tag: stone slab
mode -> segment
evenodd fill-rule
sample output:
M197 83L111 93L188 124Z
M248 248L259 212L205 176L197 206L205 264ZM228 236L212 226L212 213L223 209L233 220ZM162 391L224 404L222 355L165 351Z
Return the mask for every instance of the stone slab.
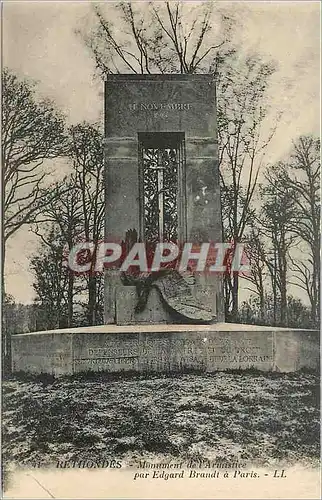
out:
M319 366L320 358L320 351L316 333L312 331L291 330L283 332L283 335L279 335L278 332L275 332L275 364L274 371L291 372L299 370L299 369L314 366Z
M73 370L72 334L59 331L50 332L45 336L42 334L32 334L14 335L12 338L12 372L22 371L35 374L44 373L56 376L72 374Z
M35 374L46 373L58 376L91 371L158 373L183 372L193 370L203 372L210 372L253 368L265 371L291 372L303 369L319 369L319 358L320 335L318 331L310 330L296 330L245 325L217 323L213 325L126 325L122 326L110 325L24 334L13 335L12 340L13 372L22 371Z
M114 336L95 334L90 334L90 339L87 338L87 335L77 334L73 334L73 372L76 373L86 371L107 371L111 372L126 371L138 371L139 348L138 335L134 336L129 334L121 334Z
M151 324L161 323L160 324L173 323L173 319L169 313L164 307L161 301L161 298L158 291L153 288L150 291L147 303L144 311L136 314L135 309L137 302L137 294L135 286L119 286L116 290L116 323L119 325Z
M139 132L165 131L172 132L185 131L188 136L211 137L216 125L215 90L213 75L208 74L198 75L182 75L164 74L152 75L118 74L116 75L108 75L105 84L105 128L107 136L131 136ZM114 113L117 106L118 113Z
M135 286L121 286L116 287L116 325L123 325L152 324L176 324L175 318L165 308L159 293L155 288L151 289L145 309L139 313L135 313L135 307L137 303L137 295ZM211 310L214 318L218 315L215 292L212 286L205 286L191 285L191 291L195 299Z
M233 369L248 369L253 367L265 371L273 370L274 362L274 332L267 331L265 333L253 331L252 332L232 331L228 336L226 332L218 332L218 335L210 337L207 341L207 365L208 371L218 371Z

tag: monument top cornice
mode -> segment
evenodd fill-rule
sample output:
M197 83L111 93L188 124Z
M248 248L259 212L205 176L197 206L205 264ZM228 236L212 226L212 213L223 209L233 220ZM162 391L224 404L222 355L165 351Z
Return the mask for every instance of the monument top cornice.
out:
M167 81L171 80L178 81L204 80L210 80L214 79L214 75L210 73L198 74L183 74L171 73L167 74L163 73L157 74L145 74L130 73L126 74L110 74L106 75L105 81L109 81L118 80L116 81L124 80L141 81L139 80L150 81Z

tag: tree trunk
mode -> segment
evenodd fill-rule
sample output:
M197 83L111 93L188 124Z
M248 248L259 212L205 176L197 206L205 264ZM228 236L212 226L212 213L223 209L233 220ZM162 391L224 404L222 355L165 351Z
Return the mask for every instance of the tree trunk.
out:
M231 289L232 287L231 282L231 278L227 273L224 277L224 291L225 289L224 297L224 301L225 321L230 323L231 319L230 305Z
M92 326L96 325L96 305L97 285L97 281L96 276L91 276L89 277L88 288L88 326Z
M313 326L318 326L320 317L320 284L321 286L320 279L320 256L319 239L314 243L313 254L313 295L314 293L313 303L311 304L312 310L311 314Z
M2 305L2 331L3 333L1 337L2 349L2 374L7 375L11 373L12 369L12 364L11 341L11 335L7 323L7 318L5 301L6 299L5 284L5 260L6 242L3 236L2 239L2 260L1 265L2 279L1 277L2 285L1 297Z
M280 286L280 294L281 298L280 305L280 320L282 327L287 325L287 267L287 256L285 248L285 239L283 234L282 237L279 259L279 264Z
M237 323L238 319L238 305L239 280L239 276L237 271L233 272L233 276L232 295L232 321Z
M264 289L262 285L261 286L259 295L260 303L260 322L262 323L264 322L265 314L265 302Z
M73 301L74 281L74 277L73 273L70 269L69 271L68 284L68 290L67 301L68 307L67 324L68 328L72 327L73 325Z
M281 292L280 311L280 320L281 326L287 326L287 300L286 289L283 284L281 288Z

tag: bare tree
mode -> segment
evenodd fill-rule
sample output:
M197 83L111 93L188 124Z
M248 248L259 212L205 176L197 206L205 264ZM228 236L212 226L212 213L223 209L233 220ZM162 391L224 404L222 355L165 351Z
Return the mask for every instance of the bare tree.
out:
M292 256L292 262L296 277L295 284L306 292L309 298L311 305L312 324L318 324L320 305L320 167L320 140L312 136L301 136L293 145L293 150L289 160L279 165L279 173L276 188L282 195L286 188L295 208L295 216L292 231L304 244L304 251L307 255L307 259Z
M252 229L248 236L246 250L251 266L251 275L245 277L252 285L251 289L259 296L260 319L264 310L263 305L267 288L266 274L270 275L273 310L273 320L274 324L290 325L294 323L291 317L295 312L297 301L288 295L289 285L295 285L305 291L310 301L310 326L317 326L319 318L320 288L319 276L320 272L319 246L320 206L320 177L319 140L311 136L303 136L294 143L289 159L268 168L266 172L266 184L261 188L262 206L252 225Z
M3 176L3 196L4 232L2 254L2 271L4 276L5 250L8 239L23 225L34 221L43 206L43 186L46 173L42 167L45 160L55 158L62 155L66 150L66 138L64 128L64 120L61 114L55 110L53 105L50 101L37 99L33 83L22 80L5 68L2 75L2 154Z
M266 236L267 248L265 261L270 274L274 303L274 324L278 322L282 325L286 325L288 320L287 315L287 292L289 281L289 277L290 251L298 239L292 230L296 220L296 214L294 201L290 195L290 189L286 186L281 187L280 180L280 163L267 169L265 176L267 181L266 185L262 187L261 191L264 201L261 211L260 219L262 230Z
M262 131L268 109L267 92L269 77L274 73L274 65L270 63L263 63L256 56L247 58L244 62L236 61L234 56L228 65L226 60L217 74L219 149L219 155L222 201L223 231L225 241L231 241L234 248L241 241L247 227L254 218L254 212L251 207L266 149L275 131L273 126L266 134ZM239 272L234 272L225 276L225 306L226 318L236 321L238 312Z
M104 216L105 212L104 193L104 171L103 148L103 136L97 127L84 123L71 127L70 132L71 139L70 152L76 182L76 186L79 191L80 195L81 218L82 224L82 233L86 241L92 241L95 245L103 238L104 230ZM88 307L87 316L89 325L93 325L97 324L99 313L98 293L101 277L97 275L93 268L87 277L88 283ZM95 253L92 260L95 263Z
M32 230L40 237L42 244L42 249L47 248L47 257L51 255L54 262L52 272L57 274L55 280L56 284L57 302L65 300L67 305L66 324L67 327L72 327L74 314L73 310L75 291L75 276L73 271L63 266L64 255L63 252L64 247L67 254L70 251L83 233L82 204L82 195L80 190L77 186L76 175L71 175L69 179L65 179L61 182L56 184L53 190L55 195L50 194L48 201L43 208L41 216ZM45 261L42 256L33 258L33 269L37 280L35 284L35 288L38 293L37 286L44 288L41 277L38 273L35 267L37 262L43 269L50 268L48 258ZM57 237L62 243L57 247ZM64 279L60 278L62 273L64 273ZM58 262L58 257L61 258L61 263ZM48 223L50 230L48 233Z
M118 15L117 25L109 19L109 11L98 4L94 4L95 27L89 32L82 33L86 43L94 55L97 67L103 74L124 72L135 73L184 73L207 72L211 70L216 52L225 42L230 33L231 25L230 19L218 12L217 17L220 18L219 26L225 26L225 30L219 30L217 43L212 23L213 2L208 1L194 9L183 2L177 1L169 1L160 3L152 2L143 6L139 3L121 2L116 7Z
M267 264L266 247L264 239L259 228L253 224L251 230L245 239L245 252L249 262L250 268L250 273L243 276L243 278L249 282L253 286L245 288L258 295L259 305L259 318L263 323L265 316L266 284L267 278Z
M58 235L64 240L66 248L66 254L70 252L75 244L83 240L92 242L96 244L103 238L105 205L104 200L104 187L103 176L104 172L103 153L103 136L97 127L86 123L69 127L69 146L68 157L71 164L71 172L70 177L55 186L55 196L46 203L34 231L41 239L43 244L51 248L53 242L48 236L47 226L42 225L46 223L54 224ZM87 292L88 298L86 308L87 325L95 325L101 317L101 306L102 294L101 285L102 277L96 274L94 268L85 276L76 276L73 269L65 268L67 279L65 284L67 288L61 295L66 297L67 309L67 326L74 326L74 312L75 294L82 295ZM95 254L91 261L95 263Z
M64 250L65 242L56 224L50 224L49 229L45 235L38 233L41 238L41 243L38 248L37 254L32 258L30 267L34 275L35 279L33 285L36 295L34 306L34 313L36 317L36 330L43 330L67 327L72 325L69 317L68 274L64 266Z

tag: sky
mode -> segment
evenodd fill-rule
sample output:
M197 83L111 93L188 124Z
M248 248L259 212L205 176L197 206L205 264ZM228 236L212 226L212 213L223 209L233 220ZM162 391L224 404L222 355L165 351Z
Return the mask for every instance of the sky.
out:
M220 7L234 14L236 21L234 39L242 53L257 52L264 58L277 61L278 67L271 84L272 117L281 109L283 114L278 130L268 149L268 162L274 162L284 158L290 151L293 140L301 134L320 134L320 2L284 2L220 2ZM76 31L91 22L91 2L82 1L78 2L35 2L6 0L3 6L2 50L4 64L20 75L37 80L39 94L52 99L65 114L69 123L76 123L84 120L92 122L103 120L103 84L95 74L95 66L89 51ZM37 239L26 226L16 233L8 244L6 267L7 292L13 295L17 301L27 303L33 300L32 276L29 269L29 259L37 250ZM113 2L107 4L108 13L113 17ZM63 168L57 161L57 167L53 175L58 175ZM199 2L189 2L195 8Z

